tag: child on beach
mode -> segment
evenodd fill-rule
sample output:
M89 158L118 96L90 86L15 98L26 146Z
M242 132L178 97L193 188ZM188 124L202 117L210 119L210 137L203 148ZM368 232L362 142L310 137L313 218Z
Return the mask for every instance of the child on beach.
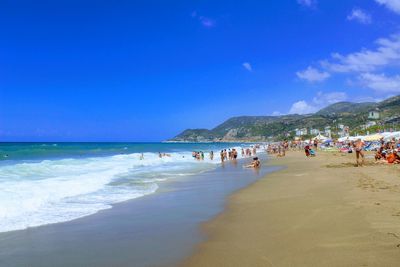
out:
M316 156L315 151L309 146L311 145L306 145L304 148L306 157L314 157Z
M309 157L310 155L310 146L308 145L307 144L304 148L305 153L306 157Z

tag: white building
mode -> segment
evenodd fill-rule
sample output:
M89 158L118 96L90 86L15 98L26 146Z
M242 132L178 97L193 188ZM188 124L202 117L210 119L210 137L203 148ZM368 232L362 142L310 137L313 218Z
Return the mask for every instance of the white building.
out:
M307 129L305 128L301 128L303 129L295 129L296 136L300 136L307 135Z
M380 117L380 113L378 108L375 109L370 111L369 110L368 119L379 119Z
M342 130L338 131L338 135L341 137L344 137L349 136L349 132L350 130L349 126L342 125L344 126L340 128Z
M315 129L311 128L310 130L310 134L313 135L317 135L321 132L320 131L319 129Z
M324 131L324 132L327 137L331 138L331 127L329 126L325 126Z

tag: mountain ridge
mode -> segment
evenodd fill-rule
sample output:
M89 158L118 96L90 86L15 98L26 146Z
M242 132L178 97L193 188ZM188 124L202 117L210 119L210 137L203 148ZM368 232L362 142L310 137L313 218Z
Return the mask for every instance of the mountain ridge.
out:
M377 123L384 125L389 121L398 121L400 125L400 95L378 102L365 102L361 103L345 102L338 102L330 105L322 109L315 113L301 115L297 114L293 114L274 116L238 116L230 118L215 127L211 129L187 129L171 139L167 140L169 142L231 142L276 140L294 137L296 129L314 129L323 130L327 125L337 130L339 124L350 127L350 129L360 129L369 121L368 116L368 112L373 110L379 112L381 116L379 120L373 120Z

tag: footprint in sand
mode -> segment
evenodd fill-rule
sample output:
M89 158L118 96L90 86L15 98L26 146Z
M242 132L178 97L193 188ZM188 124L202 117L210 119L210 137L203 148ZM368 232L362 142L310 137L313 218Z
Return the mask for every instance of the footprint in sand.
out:
M391 215L394 216L400 216L400 211L398 212L397 212Z

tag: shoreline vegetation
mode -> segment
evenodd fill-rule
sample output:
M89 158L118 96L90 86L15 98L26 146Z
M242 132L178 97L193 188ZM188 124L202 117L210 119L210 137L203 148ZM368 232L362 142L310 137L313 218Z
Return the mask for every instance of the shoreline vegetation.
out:
M289 151L285 157L275 157L266 164L286 166L285 169L272 173L234 194L229 199L226 209L214 219L202 225L206 240L197 246L193 254L182 262L182 266L398 266L400 259L400 208L398 204L400 189L399 165L386 165L374 164L373 153L367 153L364 167L355 168L355 154L317 151L317 157L307 158L302 151Z

